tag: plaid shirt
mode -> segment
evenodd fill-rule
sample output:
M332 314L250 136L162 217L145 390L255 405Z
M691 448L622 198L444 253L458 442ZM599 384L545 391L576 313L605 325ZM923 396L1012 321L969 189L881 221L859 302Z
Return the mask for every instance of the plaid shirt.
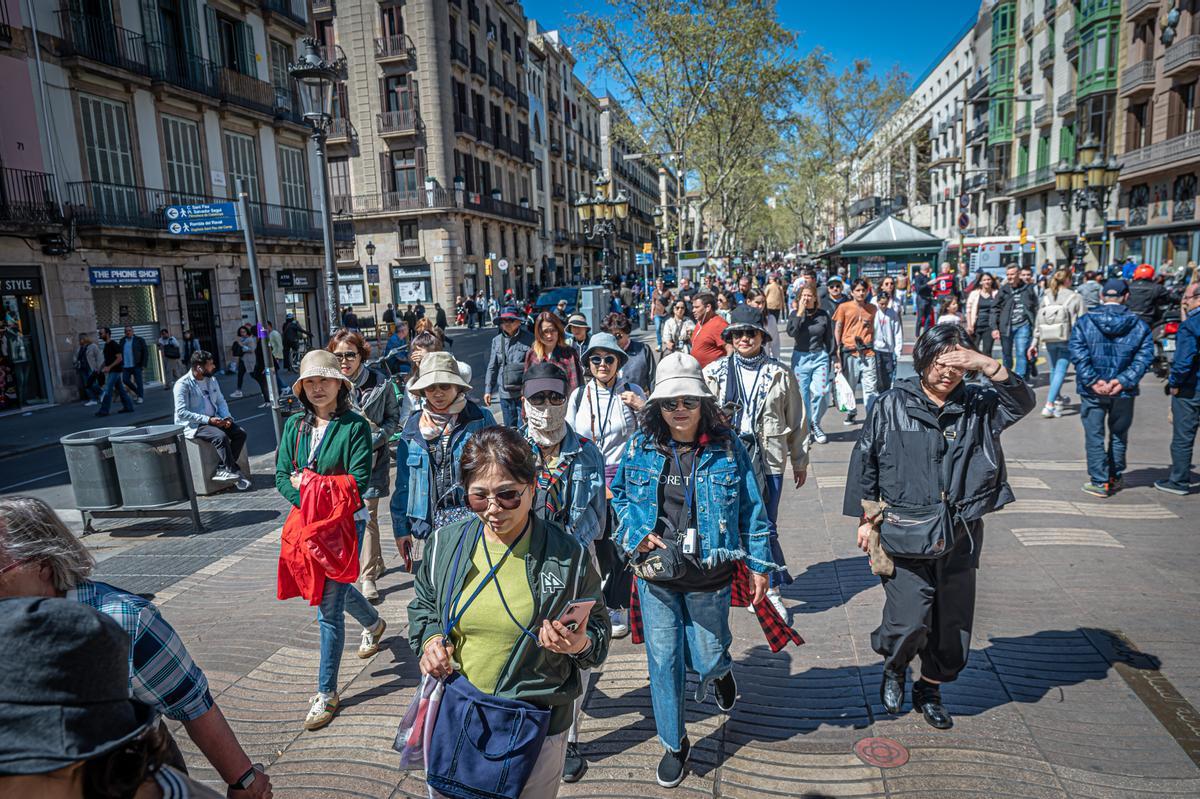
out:
M771 651L776 654L790 643L798 645L805 643L801 636L781 618L771 602L764 601L753 607ZM753 595L749 571L743 562L739 560L731 589L733 607L745 607L749 605ZM632 641L636 644L644 644L644 632L636 581L634 581L629 614L629 623Z
M184 721L196 719L210 710L214 704L205 675L193 661L176 632L162 617L156 607L147 600L101 582L84 581L66 593L67 598L81 602L113 618L130 635L130 685L133 698L156 709L170 719Z

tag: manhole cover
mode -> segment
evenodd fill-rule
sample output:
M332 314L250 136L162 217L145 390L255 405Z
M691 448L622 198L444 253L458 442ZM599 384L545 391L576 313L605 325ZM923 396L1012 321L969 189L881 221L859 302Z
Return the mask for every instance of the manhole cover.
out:
M855 745L854 751L861 760L869 765L881 768L894 768L902 766L909 761L909 751L902 745L893 739L880 737L870 737L859 740Z

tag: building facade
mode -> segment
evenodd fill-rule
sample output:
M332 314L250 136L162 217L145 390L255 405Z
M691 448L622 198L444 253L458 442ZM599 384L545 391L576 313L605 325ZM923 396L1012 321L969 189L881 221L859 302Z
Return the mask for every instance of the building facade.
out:
M159 378L158 331L164 326L177 336L188 329L224 364L239 324L254 321L253 286L240 233L175 235L167 230L167 206L233 200L239 180L248 196L249 218L239 222L255 232L266 318L279 324L291 312L309 329L322 325L320 216L314 210L312 180L317 162L287 69L294 41L308 29L306 3L277 0L249 4L223 0L129 3L35 3L31 20L27 4L6 0L8 45L0 52L6 111L0 154L4 167L6 236L0 239L0 276L6 315L1 373L6 389L2 410L75 399L79 384L72 365L78 334L130 325L150 346L147 380Z

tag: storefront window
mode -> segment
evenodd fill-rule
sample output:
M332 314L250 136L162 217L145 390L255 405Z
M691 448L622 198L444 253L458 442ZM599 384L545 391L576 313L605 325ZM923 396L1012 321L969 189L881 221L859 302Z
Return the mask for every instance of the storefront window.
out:
M340 304L344 306L355 305L363 305L367 303L364 276L362 270L339 270L338 275Z
M4 411L48 402L48 393L44 379L42 341L38 325L42 297L36 295L0 293L0 307L4 316L0 320L0 411Z

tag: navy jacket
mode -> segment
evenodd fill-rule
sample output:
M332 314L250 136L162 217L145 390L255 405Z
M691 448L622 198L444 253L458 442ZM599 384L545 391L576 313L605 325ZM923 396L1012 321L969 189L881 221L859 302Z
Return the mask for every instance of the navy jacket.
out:
M1133 397L1139 394L1138 384L1150 365L1154 355L1153 342L1149 325L1124 305L1109 302L1099 306L1080 317L1072 331L1069 342L1069 357L1076 370L1078 389L1081 395L1098 396L1090 387L1100 380L1118 379L1122 386L1121 397Z
M1200 312L1196 312L1181 324L1176 335L1176 350L1168 382L1170 388L1179 388L1179 395L1188 398L1195 396L1200 365Z

